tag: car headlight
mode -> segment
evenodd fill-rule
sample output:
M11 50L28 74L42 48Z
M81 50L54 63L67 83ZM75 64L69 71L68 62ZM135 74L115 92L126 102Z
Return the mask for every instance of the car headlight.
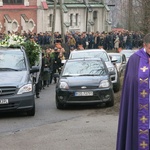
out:
M69 89L69 87L67 83L65 82L60 82L60 86L59 84L60 89Z
M107 69L109 70L107 71L111 72L115 72L115 68L113 67L111 67Z
M19 89L19 90L17 94L21 94L29 92L33 91L32 90L32 84L27 84L23 86Z
M100 83L99 87L101 88L105 88L110 86L110 82L107 80L102 80Z

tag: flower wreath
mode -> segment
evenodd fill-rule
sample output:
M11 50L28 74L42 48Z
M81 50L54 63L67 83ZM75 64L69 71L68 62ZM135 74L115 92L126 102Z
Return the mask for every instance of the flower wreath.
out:
M11 35L6 35L4 39L1 41L0 42L0 47L7 47L16 48L20 48L20 46L23 46L26 52L29 59L30 65L33 66L34 66L37 61L39 61L39 58L41 51L42 53L40 45L33 41L27 40L22 36L17 35L13 34Z

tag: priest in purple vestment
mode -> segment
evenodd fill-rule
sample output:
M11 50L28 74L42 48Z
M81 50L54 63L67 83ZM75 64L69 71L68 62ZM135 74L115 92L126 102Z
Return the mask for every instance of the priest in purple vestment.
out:
M150 124L149 125L150 120L150 116L149 112L150 108L149 102L150 104L150 33L144 37L143 42L143 48L139 50L130 57L128 62L127 65L124 77L122 92L120 105L120 109L118 126L117 139L116 150L150 150L150 138L149 134Z

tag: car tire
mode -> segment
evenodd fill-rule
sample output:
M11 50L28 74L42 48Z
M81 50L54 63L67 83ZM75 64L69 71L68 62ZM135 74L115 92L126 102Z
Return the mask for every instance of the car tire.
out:
M33 108L31 110L27 111L27 115L30 116L34 116L35 114L35 103L34 101Z
M64 107L64 103L63 105L58 99L56 95L56 108L59 109L64 109L65 105Z
M119 91L120 91L120 85L121 87L120 78L118 77L117 81L118 82L113 85L113 89L115 93Z

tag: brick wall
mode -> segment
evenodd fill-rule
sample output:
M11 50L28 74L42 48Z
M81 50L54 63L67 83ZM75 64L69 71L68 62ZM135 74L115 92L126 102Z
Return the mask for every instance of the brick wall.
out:
M18 22L20 26L18 30L20 32L22 28L21 25L21 14L27 14L25 15L29 18L27 19L32 19L35 23L36 25L34 30L33 31L33 32L37 32L37 14L36 10L0 10L0 22L2 23L3 27L4 27L4 21L5 21L4 18L4 14L8 14L13 21L14 19ZM3 32L6 30L4 29L6 28L3 28L1 32Z
M21 23L21 14L27 14L25 15L29 18L27 19L32 19L36 25L33 31L33 32L37 32L37 10L35 9L29 8L31 6L37 6L37 0L28 0L29 2L29 7L28 6L26 10L26 8L18 9L14 8L16 9L8 9L10 8L5 9L1 9L1 6L0 9L0 21L3 27L1 31L0 32L5 32L4 22L5 24L4 14L8 14L13 21L15 19L19 24L20 25L18 31L20 32L22 30Z
M32 5L37 5L37 0L28 0L29 2L30 7Z

